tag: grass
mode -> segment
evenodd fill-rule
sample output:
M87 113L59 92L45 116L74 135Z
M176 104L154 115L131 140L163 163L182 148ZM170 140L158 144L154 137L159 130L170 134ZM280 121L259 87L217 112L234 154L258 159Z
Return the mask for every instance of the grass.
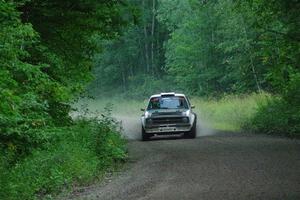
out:
M86 184L94 180L102 177L108 171L114 170L117 166L123 162L126 157L125 141L107 119L101 121L92 119L90 120L82 120L76 120L74 125L64 128L57 128L57 134L58 138L52 143L47 145L42 148L36 149L24 159L12 166L5 163L5 154L1 153L0 174L1 181L0 184L0 193L1 199L15 200L20 199L24 200L39 199L51 199L63 190L70 190L73 186Z
M203 121L208 123L211 128L221 130L236 131L241 130L244 124L251 120L254 115L257 113L258 103L266 101L268 94L252 94L248 95L239 96L233 95L226 96L218 100L210 99L192 98L192 103L196 106L195 111L200 117Z

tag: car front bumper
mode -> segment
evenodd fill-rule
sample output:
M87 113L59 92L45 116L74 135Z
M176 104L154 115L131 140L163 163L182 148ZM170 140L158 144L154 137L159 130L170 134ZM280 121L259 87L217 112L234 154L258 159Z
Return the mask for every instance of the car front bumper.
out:
M189 124L181 125L183 124L178 125L174 124L164 124L166 125L152 126L146 126L145 128L145 132L151 134L173 134L187 132L191 130L192 126Z

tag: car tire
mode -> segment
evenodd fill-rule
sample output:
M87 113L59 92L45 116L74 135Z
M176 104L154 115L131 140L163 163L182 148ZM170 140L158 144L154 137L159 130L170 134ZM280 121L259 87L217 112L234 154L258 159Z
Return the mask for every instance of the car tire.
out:
M151 135L146 133L144 128L142 126L142 131L141 129L142 135L142 141L149 141L151 136Z
M196 127L196 120L195 118L195 122L194 122L192 127L190 131L184 134L185 138L193 139L196 138L196 132L197 134Z

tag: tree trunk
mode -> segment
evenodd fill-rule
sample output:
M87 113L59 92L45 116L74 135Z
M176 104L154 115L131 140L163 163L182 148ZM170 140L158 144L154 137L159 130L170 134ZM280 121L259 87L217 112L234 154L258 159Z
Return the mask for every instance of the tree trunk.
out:
M259 83L258 80L257 74L254 66L252 56L250 55L251 68L252 72L253 73L257 88L259 93L261 92L261 88Z
M125 94L126 90L126 79L124 71L122 71L122 85L123 91Z
M122 82L122 86L123 92L126 92L126 74L125 73L126 69L123 67L121 67L122 65L120 60L118 58L118 63L121 68Z
M257 73L255 69L255 68L252 56L251 54L252 54L250 47L247 47L247 49L250 54L249 57L250 55L250 63L251 69L253 76L253 77L255 81L258 92L261 92L261 88L258 80ZM246 39L247 41L248 39L248 35L245 25L244 20L242 17L243 25L244 32Z
M155 66L154 61L154 45L155 39L154 35L155 25L155 6L156 0L152 0L152 20L151 35L151 67L152 75L154 74L154 70Z
M146 67L146 71L148 74L150 70L149 59L148 48L149 50L148 45L148 37L147 28L146 24L147 26L147 21L145 21L144 24L144 29L143 27L144 33L144 43L145 49ZM145 0L142 1L143 5L144 13L145 11Z

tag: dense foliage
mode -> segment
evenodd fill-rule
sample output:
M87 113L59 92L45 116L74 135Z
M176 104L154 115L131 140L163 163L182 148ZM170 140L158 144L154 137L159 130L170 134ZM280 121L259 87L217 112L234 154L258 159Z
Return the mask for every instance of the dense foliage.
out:
M117 28L123 23L119 11L119 3L110 1L45 1L34 0L30 1L0 1L0 78L0 99L0 132L1 148L11 154L21 155L26 154L33 148L35 148L50 138L48 128L65 125L71 121L68 115L71 107L66 104L83 90L86 83L91 77L91 58L96 49L94 48L93 37L98 34L110 38L118 32Z
M287 88L282 96L278 96L271 98L269 98L267 102L263 102L259 104L259 108L257 114L253 117L252 121L245 123L245 128L252 130L258 133L267 133L281 135L286 135L292 137L300 137L300 92L299 88L300 82L300 76L295 76L297 77L293 77Z
M27 200L47 198L52 200L51 196L63 190L69 190L73 186L77 186L91 182L97 178L101 178L107 170L112 171L126 159L126 154L125 141L121 138L115 123L112 123L111 118L106 117L102 119L94 119L86 120L86 118L78 120L73 126L57 129L52 137L55 137L55 141L44 146L43 150L39 149L32 150L31 154L14 166L6 169L7 165L0 165L0 193L1 199L14 200L22 199Z
M164 56L165 49L164 51L163 45L168 33L165 26L160 26L156 18L157 6L157 1L141 0L135 0L126 2L134 7L139 18L135 23L131 23L122 30L122 36L112 39L98 38L98 45L103 46L104 50L100 54L96 54L94 58L96 66L94 70L95 77L95 81L90 87L91 92L98 96L106 92L106 95L112 95L111 91L124 93L128 93L130 90L131 96L137 96L141 97L144 95L149 94L149 91L157 91L164 87L167 89L169 86L164 84L165 77L163 76Z
M95 73L97 78L92 88L103 89L109 91L115 87L124 92L132 92L139 85L140 91L144 92L144 86L149 85L148 89L150 93L158 89L174 89L187 91L194 95L207 95L229 93L241 93L266 90L270 92L281 93L293 75L299 74L299 14L299 3L295 1L237 1L227 0L211 1L151 0L135 1L127 0L131 4L136 5L140 12L140 21L125 28L121 37L111 40L99 40L99 43L106 47L104 52L95 57L96 65ZM167 84L173 86L168 88Z
M90 179L96 173L98 168L105 167L109 160L117 160L124 156L124 150L117 150L124 145L119 135L115 134L115 130L107 128L112 122L106 123L84 122L80 125L72 120L69 115L71 101L80 95L88 81L92 78L91 71L93 54L100 50L94 43L94 38L98 37L109 38L115 37L128 19L123 19L122 13L128 13L129 8L118 1L69 0L65 1L53 0L0 0L0 180L0 199L32 199L39 195L44 195L56 190L78 179ZM97 144L90 144L97 141Z

